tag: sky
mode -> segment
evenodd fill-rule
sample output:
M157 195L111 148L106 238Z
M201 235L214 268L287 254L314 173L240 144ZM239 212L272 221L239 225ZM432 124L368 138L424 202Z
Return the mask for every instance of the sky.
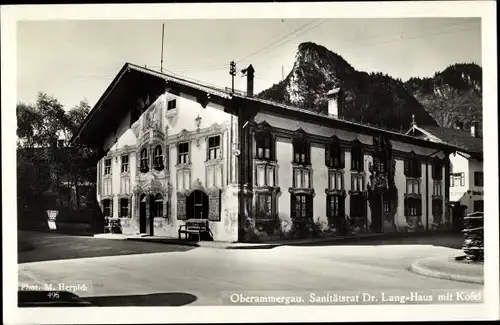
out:
M129 62L159 70L161 65L162 29L164 24L163 51L163 71L220 86L230 86L229 61L235 60L238 72L252 63L255 69L255 91L259 92L278 82L289 73L293 65L299 43L310 41L319 44L340 55L356 69L368 72L382 72L405 81L411 77L428 77L452 64L474 62L481 65L481 22L479 18L392 18L388 19L370 18L329 18L325 19L246 19L94 20L22 21L17 23L17 101L31 103L35 101L37 93L41 91L55 97L69 110L85 98L93 107L125 62ZM245 90L245 79L239 73L235 79L235 88Z

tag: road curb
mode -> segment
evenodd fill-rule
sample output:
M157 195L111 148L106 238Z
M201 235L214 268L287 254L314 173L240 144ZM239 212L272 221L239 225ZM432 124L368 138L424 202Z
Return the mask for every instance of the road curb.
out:
M410 271L420 275L436 278L444 279L461 282L481 284L484 284L484 278L480 276L476 276L462 275L445 272L439 271L425 266L424 263L429 260L435 259L435 257L429 258L416 261L412 263L410 267Z
M172 240L168 239L151 239L135 238L131 237L133 238L122 238L120 239L132 241L148 242L164 244L180 245L183 246L201 247L198 243L194 242L186 241L180 241L173 239Z

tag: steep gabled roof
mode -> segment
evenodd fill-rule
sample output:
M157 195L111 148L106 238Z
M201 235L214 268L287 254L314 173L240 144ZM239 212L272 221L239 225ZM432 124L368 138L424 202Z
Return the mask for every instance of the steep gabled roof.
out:
M473 137L469 131L453 129L451 128L445 128L430 126L417 126L415 125L409 130L407 134L411 134L412 130L415 130L446 143L463 148L463 151L469 154L473 154L475 155L483 153L483 138Z
M393 139L404 142L422 146L451 151L456 151L462 149L454 145L447 143L438 143L421 139L408 135L374 126L317 113L312 111L268 100L247 96L243 93L229 91L223 88L209 85L170 74L162 73L130 63L126 63L88 115L76 135L71 139L72 143L80 143L92 146L98 146L110 132L115 132L119 123L130 109L137 110L136 106L141 106L139 114L148 108L143 102L151 104L168 89L174 93L181 92L194 97L201 102L208 101L224 106L226 111L233 113L232 109L239 107L250 110L265 109L294 119L308 121L322 125L372 135L387 135Z

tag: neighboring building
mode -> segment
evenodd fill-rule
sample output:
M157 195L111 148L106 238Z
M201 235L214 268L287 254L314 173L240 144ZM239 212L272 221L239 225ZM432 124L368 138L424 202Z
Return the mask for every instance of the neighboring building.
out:
M207 218L215 241L243 241L253 236L263 240L286 235L292 226L298 229L314 223L320 230L339 229L348 215L356 232L378 232L432 230L447 225L448 179L448 156L459 148L339 119L336 112L335 91L330 93L329 116L253 97L253 68L247 69L247 93L233 92L168 75L127 63L89 114L73 141L102 150L98 167L98 198L105 216L119 218L125 233L176 236L178 228L189 218ZM397 189L397 197L392 201L384 199L374 213L367 201L368 187L372 168L382 172L394 170L393 182ZM389 141L393 152L386 162L375 155L379 139Z
M450 156L450 203L458 209L466 210L457 214L469 213L479 211L484 212L484 203L483 199L484 191L483 160L483 140L477 123L471 123L470 130L463 130L462 124L457 122L454 129L450 128L419 126L414 123L407 134L431 141L450 144L463 148Z

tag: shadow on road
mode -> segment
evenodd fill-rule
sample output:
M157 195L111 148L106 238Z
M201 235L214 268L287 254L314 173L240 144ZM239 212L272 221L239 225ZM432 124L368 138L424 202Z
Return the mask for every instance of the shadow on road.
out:
M98 238L63 234L38 232L29 232L21 231L18 235L18 263L23 263L67 259L98 257L108 256L173 252L184 252L194 249L195 247L180 245L167 245L159 243L145 242L138 242L123 240L102 239Z
M197 296L188 293L176 292L169 293L159 293L139 295L109 296L90 297L83 298L94 306L181 306L189 304L197 300Z
M147 294L139 295L109 296L86 297L82 298L73 293L65 291L18 291L18 307L72 307L85 306L89 307L112 306L116 307L125 306L180 306L187 305L197 300L196 296L188 293L176 292Z
M457 249L461 249L464 242L464 238L462 234L447 233L443 234L433 234L419 233L417 234L399 234L376 237L356 237L344 238L340 240L334 240L326 242L313 242L295 243L285 244L288 246L349 246L353 245L366 246L405 245L429 245Z

